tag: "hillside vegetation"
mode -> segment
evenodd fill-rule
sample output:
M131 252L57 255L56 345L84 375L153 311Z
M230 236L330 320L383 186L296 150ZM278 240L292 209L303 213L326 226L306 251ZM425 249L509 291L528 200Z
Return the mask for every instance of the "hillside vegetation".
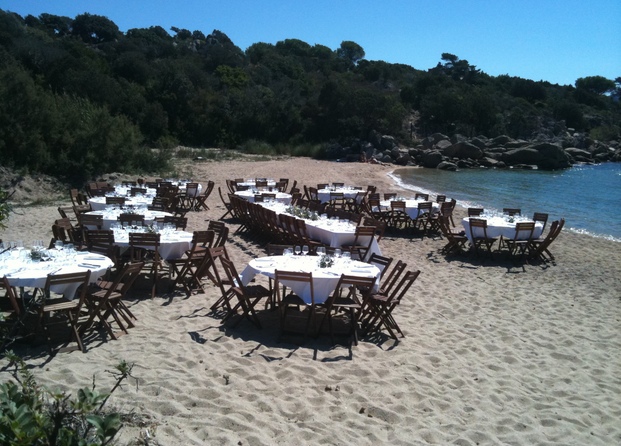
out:
M238 148L326 157L325 146L332 141L346 144L374 132L393 135L406 146L411 144L410 121L418 138L435 133L496 136L531 139L540 132L569 127L603 141L619 138L621 77L614 81L597 76L578 79L575 86L562 86L505 75L493 77L453 54L443 53L437 66L423 71L406 65L366 60L363 47L348 40L335 49L290 38L274 44L256 43L242 51L222 31L214 30L209 34L177 28L168 31L159 26L121 31L109 18L85 13L72 18L45 14L23 17L0 9L0 157L2 165L23 171L48 173L77 183L105 171L152 171L165 166L173 146Z

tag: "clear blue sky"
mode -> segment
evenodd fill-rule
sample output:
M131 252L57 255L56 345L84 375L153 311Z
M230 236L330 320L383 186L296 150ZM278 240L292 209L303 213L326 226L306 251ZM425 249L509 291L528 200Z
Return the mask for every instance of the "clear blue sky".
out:
M86 12L108 17L123 31L133 28L160 26L169 31L172 26L209 33L215 29L222 31L242 50L257 42L275 43L288 38L296 38L311 44L321 44L336 50L344 39L354 41L364 48L367 59L406 64L425 71L438 63L443 52L451 53L493 76L504 74L566 85L572 84L580 77L599 75L613 80L621 75L621 0L374 0L186 0L182 2L167 0L0 0L0 9L15 12L22 16L46 13L71 17Z

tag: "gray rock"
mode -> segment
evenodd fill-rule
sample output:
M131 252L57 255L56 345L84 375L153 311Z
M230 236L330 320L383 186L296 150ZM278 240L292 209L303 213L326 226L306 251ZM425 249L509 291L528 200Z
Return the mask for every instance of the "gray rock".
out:
M583 159L590 160L592 157L592 153L586 150L580 149L573 147L569 147L571 148L566 148L565 150L569 155L575 159L581 158Z
M446 149L452 146L452 143L448 140L442 140L438 142L438 143L434 145L434 149L435 149L445 154L447 154L446 151Z
M386 154L381 160L384 163L393 163L393 160L391 156Z
M423 154L421 158L421 163L424 167L435 168L443 161L443 156L439 151L431 150L433 151L428 151Z
M571 158L560 145L548 143L539 143L534 145L527 147L510 150L502 154L501 160L510 166L523 165L535 165L544 170L552 170L566 168L571 166Z
M442 161L437 165L437 169L444 170L453 171L457 171L457 165L451 162L446 161Z
M451 157L455 157L461 159L478 159L483 157L483 151L478 147L470 143L466 142L460 142L451 146L444 151L445 155Z

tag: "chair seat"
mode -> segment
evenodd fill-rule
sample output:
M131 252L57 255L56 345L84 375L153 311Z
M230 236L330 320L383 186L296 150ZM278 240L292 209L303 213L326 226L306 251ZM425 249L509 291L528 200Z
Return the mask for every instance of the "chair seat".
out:
M43 309L44 312L64 311L74 309L78 307L79 302L75 301L68 301L65 299L61 298L52 300L50 304L44 304Z

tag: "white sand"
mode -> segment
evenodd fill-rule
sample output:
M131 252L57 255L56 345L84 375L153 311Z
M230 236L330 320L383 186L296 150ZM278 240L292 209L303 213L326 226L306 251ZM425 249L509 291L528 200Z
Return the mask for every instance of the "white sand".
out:
M25 352L37 378L45 385L74 392L81 386L90 386L94 374L103 390L113 383L106 371L121 359L134 362L139 387L127 384L109 402L124 412L134 411L150 416L160 444L256 445L333 444L409 444L621 445L621 245L564 231L552 247L557 265L526 265L524 270L457 257L446 258L437 251L445 244L442 239L385 237L380 243L383 253L408 262L408 267L423 271L395 314L407 337L397 342L387 337L366 338L350 351L344 345L331 346L327 336L301 344L279 342L276 313L261 313L262 331L245 320L234 330L221 325L219 318L207 314L219 293L209 284L206 293L185 298L181 293L161 294L152 301L146 297L128 302L138 318L137 326L117 341L89 338L87 353L60 354L50 360L42 347ZM387 175L389 167L321 162L305 159L287 159L278 161L241 161L195 164L179 169L200 181L215 180L216 189L208 202L211 211L190 214L190 230L206 228L205 219L218 219L224 212L216 190L228 178L262 176L297 179L300 185L339 180L358 185L376 184L381 192L398 190ZM6 240L50 239L50 225L57 216L55 206L23 208L9 219L9 228L0 234ZM246 238L231 236L227 247L240 271L251 257L264 254L261 248ZM128 426L121 431L122 444L138 437L140 427ZM10 378L5 370L1 380Z

